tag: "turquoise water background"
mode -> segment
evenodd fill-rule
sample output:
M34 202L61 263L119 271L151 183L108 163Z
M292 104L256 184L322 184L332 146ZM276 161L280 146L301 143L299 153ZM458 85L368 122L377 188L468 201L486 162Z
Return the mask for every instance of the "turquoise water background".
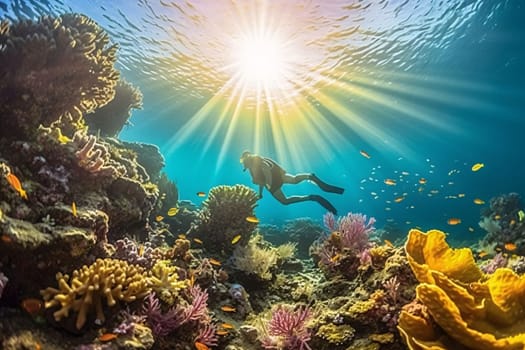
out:
M294 140L300 152L280 157L270 141L263 143L259 153L276 159L289 172L314 172L325 181L346 188L345 195L325 194L343 216L348 212L360 212L376 217L378 228L390 223L402 231L415 226L425 229L438 228L452 233L459 239L479 239L484 234L477 225L482 207L472 202L474 198L489 199L500 194L515 192L525 195L525 20L525 3L521 1L408 1L319 2L319 15L329 20L338 16L342 4L357 3L355 13L374 30L370 40L362 39L363 55L351 65L367 67L360 71L371 76L369 88L390 102L386 105L362 96L349 96L346 91L340 101L381 133L373 134L344 123L329 110L323 110L323 115L344 137L345 141L326 144L330 152L321 152L307 138ZM170 21L167 3L178 4L182 7L203 2L151 1L0 1L0 17L12 20L73 11L83 13L95 20L110 33L112 40L120 45L119 68L127 80L140 87L144 95L144 109L134 112L129 126L119 136L125 140L153 143L159 146L166 159L165 171L178 185L180 198L199 203L203 200L195 194L221 184L246 184L256 189L238 161L243 150L253 149L252 132L238 129L224 149L226 136L223 129L211 139L210 124L214 123L213 115L200 127L193 131L181 142L176 135L206 102L211 95L187 82L192 78L198 82L203 72L187 67L183 77L157 63L160 56L192 49L166 42L165 35L175 28L190 33L198 30L180 18L182 10ZM266 192L256 211L262 223L278 224L288 219L307 216L320 221L325 210L312 202L283 206ZM312 184L283 187L286 194L322 193ZM462 224L455 226L447 226L447 218L461 218ZM486 165L479 172L471 172L471 166L478 161ZM384 178L397 179L397 186L388 186L383 183ZM418 191L421 176L428 180L422 192ZM407 192L404 201L394 204L393 199ZM365 149L372 157L368 160L358 153ZM320 129L319 134L330 140L329 131ZM445 197L465 193L463 198L449 199ZM474 234L467 231L469 226L475 228ZM302 162L293 161L295 157L307 160ZM430 189L439 191L429 197ZM409 172L401 179L401 172Z

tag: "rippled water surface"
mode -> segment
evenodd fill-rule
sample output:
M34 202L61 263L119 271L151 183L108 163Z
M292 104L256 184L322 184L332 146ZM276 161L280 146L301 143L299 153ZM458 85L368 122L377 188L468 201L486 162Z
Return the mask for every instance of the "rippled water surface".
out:
M511 191L525 193L523 156L525 121L525 69L525 9L522 1L409 0L371 1L239 1L230 0L188 1L119 0L114 1L0 1L0 14L11 20L68 12L81 12L91 17L107 30L120 48L118 66L126 78L140 87L145 96L144 109L132 117L133 126L123 131L122 138L159 144L167 159L167 172L178 182L183 197L221 183L250 183L248 176L240 170L238 158L243 149L250 149L275 158L291 172L313 171L348 189L343 197L331 198L342 213L359 210L404 226L406 221L439 227L449 215L462 216L474 226L479 217L478 208L445 198L460 193L486 198ZM275 38L284 58L279 72L268 85L249 83L239 70L240 43L258 36ZM260 203L259 214L268 221L307 215L318 218L323 212L312 203L283 208L267 195ZM416 177L413 173L430 179L436 196L418 195ZM385 187L382 179L400 176L402 172L410 173L394 188ZM473 178L470 166L480 160L487 164L483 174ZM387 201L407 192L407 200L396 207ZM289 192L312 191L306 183ZM358 153L364 149L373 157L367 160Z

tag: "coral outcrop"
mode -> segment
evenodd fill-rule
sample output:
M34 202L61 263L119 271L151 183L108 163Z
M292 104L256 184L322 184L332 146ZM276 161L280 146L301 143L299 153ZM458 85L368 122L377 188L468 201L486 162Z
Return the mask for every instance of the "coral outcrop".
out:
M476 266L470 248L452 249L445 243L445 234L437 230L432 230L426 233L416 230L411 230L406 245L407 258L413 271L420 283L416 288L417 298L423 305L424 311L413 312L413 307L408 307L401 313L398 326L400 332L410 349L509 349L523 349L525 345L525 294L525 277L516 275L512 270L504 268L498 269L488 277Z
M251 222L247 221L248 217L254 216L254 210L258 198L256 192L248 187L243 185L228 186L222 185L211 189L209 193L208 198L204 201L196 223L190 230L188 234L202 240L204 248L210 252L225 254L228 256L232 253L235 247L232 243L232 239L237 235L241 235L240 240L235 245L244 245L248 242L256 224Z
M115 95L113 99L103 107L97 109L92 113L85 116L86 122L89 127L90 131L101 136L108 137L116 137L127 123L131 115L131 109L142 109L142 94L139 89L121 78L115 88Z
M111 259L97 259L93 264L74 271L71 276L57 273L58 289L49 287L41 291L45 304L46 309L57 309L52 313L56 322L69 317L71 312L77 313L75 325L76 329L80 329L85 325L89 314L95 311L95 324L103 324L105 320L103 301L105 298L107 306L112 307L119 301L130 302L143 298L150 292L149 284L142 267L131 265L124 261Z
M82 113L90 112L108 103L114 96L119 74L114 65L116 58L116 46L110 44L108 34L92 20L85 16L77 14L64 14L55 18L46 16L34 21L24 20L12 23L5 21L0 22L0 73L2 77L0 84L0 136L8 138L22 135L32 137L40 124L48 126L61 118L63 123L71 126L82 122Z

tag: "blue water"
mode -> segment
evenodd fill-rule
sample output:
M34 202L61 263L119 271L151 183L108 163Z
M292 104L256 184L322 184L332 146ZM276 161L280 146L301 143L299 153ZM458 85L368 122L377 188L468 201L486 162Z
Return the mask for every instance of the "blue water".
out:
M12 20L73 11L89 15L109 32L113 41L120 44L118 67L127 80L140 87L144 95L144 109L134 112L129 126L120 135L121 139L158 144L166 159L165 173L179 186L180 199L202 202L195 194L221 184L246 184L256 189L238 161L243 150L252 150L275 159L289 172L314 172L325 181L346 188L345 195L325 194L309 183L283 187L286 194L322 193L337 207L340 213L361 212L377 218L379 227L389 223L403 230L414 227L443 229L465 239L478 239L484 235L477 225L482 207L471 202L476 197L488 202L491 197L510 192L525 194L525 137L525 5L521 0L487 1L360 1L349 7L347 1L283 1L283 14L293 10L294 16L278 16L273 24L302 19L311 26L294 29L298 46L311 36L316 48L304 55L305 66L321 63L333 80L309 96L320 115L306 119L304 110L285 117L288 128L279 129L280 124L262 112L262 126L257 127L253 109L244 110L235 118L233 109L228 109L221 124L219 117L224 101L203 114L202 109L218 93L223 73L213 59L226 50L225 37L233 32L229 25L251 20L235 16L223 9L238 6L250 8L255 2L231 1L27 1L0 1L0 16ZM277 224L287 219L307 216L320 221L325 211L314 202L282 206L266 191L256 210L261 222ZM446 225L449 217L462 218L462 224L455 226ZM474 173L470 167L479 161L486 166ZM428 180L420 193L418 180L422 177ZM396 179L396 187L384 184L386 178ZM369 152L371 159L360 156L360 149ZM398 203L392 201L405 193L405 199ZM468 226L477 229L473 234L467 231ZM464 198L446 198L463 194ZM201 115L202 123L194 123ZM329 103L321 96L330 96Z

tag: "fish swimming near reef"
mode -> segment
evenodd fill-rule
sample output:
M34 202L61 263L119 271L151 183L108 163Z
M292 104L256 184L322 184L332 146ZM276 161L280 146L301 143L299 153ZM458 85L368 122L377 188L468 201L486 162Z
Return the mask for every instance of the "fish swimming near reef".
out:
M6 179L13 189L15 189L23 199L28 199L26 191L23 188L20 181L17 176L12 173L10 173L6 175Z

